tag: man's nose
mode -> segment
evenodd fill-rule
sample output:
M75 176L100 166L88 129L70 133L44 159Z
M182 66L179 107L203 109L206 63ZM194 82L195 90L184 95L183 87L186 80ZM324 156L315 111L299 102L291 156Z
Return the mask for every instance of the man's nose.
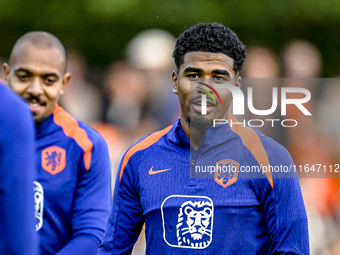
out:
M202 82L198 82L198 87L200 87L204 89L205 90L200 90L200 92L198 93L206 94L206 91L210 92L208 93L212 93L214 92L210 89L213 88L213 85L211 85L211 80L209 84L209 80L208 79L204 79L204 81L202 78Z
M215 83L213 78L209 76L207 76L203 78L202 81L204 83L213 87L214 87Z
M203 87L211 93L213 93L213 89L210 89L215 87L215 83L213 78L209 77L205 77L201 80L201 84L202 84L206 85Z
M34 77L27 90L27 92L34 96L37 96L43 93L42 82L39 77Z

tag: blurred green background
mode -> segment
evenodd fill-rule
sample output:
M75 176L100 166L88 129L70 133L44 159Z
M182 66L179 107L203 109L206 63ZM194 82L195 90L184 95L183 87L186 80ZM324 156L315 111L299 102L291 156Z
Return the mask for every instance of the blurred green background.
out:
M0 0L0 33L1 37L0 56L7 59L14 43L23 33L34 30L44 30L55 34L68 48L75 49L86 57L89 65L99 70L116 59L123 57L125 47L128 41L140 31L149 28L163 28L173 33L176 37L187 28L200 22L220 22L234 30L246 45L258 45L270 47L279 54L284 44L293 39L306 39L314 43L321 51L324 63L323 77L336 77L340 72L340 32L340 2L336 0L287 0L283 1L271 0L231 0L227 1L211 0L173 0L169 1L151 0L51 0Z

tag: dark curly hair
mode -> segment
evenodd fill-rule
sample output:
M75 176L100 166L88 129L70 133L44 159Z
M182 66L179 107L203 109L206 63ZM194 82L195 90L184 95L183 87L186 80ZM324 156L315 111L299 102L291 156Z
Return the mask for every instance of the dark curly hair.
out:
M191 27L182 33L178 38L176 42L175 48L172 55L174 59L177 69L179 69L179 65L183 64L184 59L184 55L189 52L196 51L208 52L217 53L222 53L233 59L233 68L236 72L241 70L246 56L245 54L246 46L242 43L234 32L228 28L221 24L215 23L200 23L195 26Z

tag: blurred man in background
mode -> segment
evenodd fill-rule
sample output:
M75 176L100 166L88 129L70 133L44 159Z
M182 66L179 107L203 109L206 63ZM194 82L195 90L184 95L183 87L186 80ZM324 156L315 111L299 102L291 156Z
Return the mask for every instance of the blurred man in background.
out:
M242 71L242 89L245 94L249 88L252 88L252 99L254 108L259 109L270 109L272 105L273 99L272 92L274 87L280 87L280 79L281 69L279 60L274 51L265 47L255 47L250 47L246 49L247 61L245 61ZM257 130L273 139L283 145L287 144L284 129L281 125L277 125L274 129L271 125L264 125L261 127L256 127ZM245 109L245 117L247 120L254 119L260 119L264 121L267 119L281 119L280 111L276 111L269 115L261 116L254 114L247 109Z
M67 51L67 72L72 73L72 79L70 80L66 89L66 93L60 99L59 104L68 112L74 117L88 125L101 120L102 118L101 114L102 112L102 103L101 96L96 86L87 81L86 76L88 72L86 69L86 62L83 56L79 53L75 51Z
M44 32L31 32L22 36L13 47L8 64L4 64L3 68L5 79L11 89L24 98L33 114L37 129L36 139L37 179L35 183L35 191L36 228L40 237L40 254L76 255L95 254L103 236L109 209L110 199L110 163L107 146L103 138L95 131L65 112L57 103L65 88L70 78L70 73L65 73L66 67L66 55L64 47L54 35Z
M0 213L0 254L4 254L33 255L38 254L37 237L34 226L34 215L33 192L32 186L35 175L35 164L34 127L32 117L27 107L21 99L0 82Z
M284 76L286 78L282 86L306 88L311 92L312 98L304 105L313 112L316 117L310 118L293 109L292 105L287 106L287 118L296 119L299 125L293 129L286 129L288 135L287 146L294 160L297 165L330 165L340 162L332 157L337 150L331 147L332 143L337 140L338 135L332 132L327 128L330 126L337 127L332 120L337 115L335 111L337 108L332 105L335 101L327 96L322 99L323 91L329 88L325 79L320 79L323 69L323 60L320 51L313 43L303 40L293 40L286 45L282 53ZM300 173L300 181L309 221L310 239L310 255L328 254L328 250L338 237L337 228L336 210L339 203L338 194L338 178L333 178L332 173L328 172L321 174L313 171L306 173ZM320 114L321 109L319 103L320 99L322 100L327 100L327 110ZM330 112L333 117L330 119L325 118ZM317 118L318 114L323 115L322 119ZM327 136L332 136L330 140L326 139ZM336 96L335 90L334 92L333 96ZM296 96L292 93L291 97Z

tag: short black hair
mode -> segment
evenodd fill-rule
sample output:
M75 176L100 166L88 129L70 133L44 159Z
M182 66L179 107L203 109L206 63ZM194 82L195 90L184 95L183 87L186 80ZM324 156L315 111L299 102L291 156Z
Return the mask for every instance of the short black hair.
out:
M66 71L66 64L67 60L66 51L64 46L58 38L52 34L44 31L33 31L25 34L18 39L12 49L9 60L9 65L11 65L16 49L24 43L29 42L38 47L43 49L58 48L64 57L65 62L65 66L64 71Z
M235 33L230 29L221 24L215 23L200 23L196 25L191 27L182 33L178 38L176 42L175 48L172 55L174 59L177 69L179 69L179 67L184 61L184 55L189 52L196 51L208 52L217 53L222 53L233 59L233 69L237 72L242 70L243 65L246 55L245 53L246 47L239 39Z

